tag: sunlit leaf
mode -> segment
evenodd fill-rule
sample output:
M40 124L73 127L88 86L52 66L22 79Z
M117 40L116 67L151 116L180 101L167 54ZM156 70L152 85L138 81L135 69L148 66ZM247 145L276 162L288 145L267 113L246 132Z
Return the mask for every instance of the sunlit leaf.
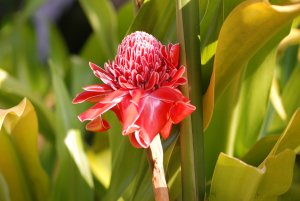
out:
M274 57L274 49L283 37L288 33L289 29L288 23L297 16L300 8L298 4L282 6L274 6L264 1L259 1L245 1L235 8L227 18L222 27L218 40L217 50L214 60L216 88L215 110L211 125L206 132L206 142L205 149L207 164L207 176L209 178L217 157L220 151L226 152L231 156L235 154L241 156L254 144L258 137L265 136L259 133L265 133L260 130L265 117L269 91L272 69L275 62ZM214 75L212 75L212 79L207 93L213 93ZM263 87L257 85L262 81L255 81L260 79L269 80L263 83ZM268 26L275 26L274 30ZM256 14L259 10L260 16ZM241 88L243 91L240 95Z
M214 201L230 200L233 201L243 200L248 201L259 201L257 200L265 201L276 200L278 196L286 192L291 185L295 155L294 151L290 150L286 150L275 156L269 157L261 168L257 168L249 165L237 159L221 154L218 160L213 178L210 196L209 200ZM283 173L282 170L286 170Z
M2 174L0 172L0 200L6 201L10 201L11 200L10 198L8 186Z
M73 129L77 129L81 127L79 120L75 117L77 116L75 110L74 105L72 105L71 99L64 83L58 70L58 66L55 66L50 62L52 77L52 82L56 100L56 112L57 136L56 147L58 154L59 158L61 162L58 174L55 180L53 188L51 192L51 200L55 201L57 200L74 201L78 200L79 201L84 200L88 201L93 199L92 189L91 188L81 175L80 170L69 153L66 145L64 141L67 135L68 130Z
M12 200L31 200L31 199L43 201L48 195L48 178L41 166L39 160L37 147L38 127L37 117L34 109L31 103L25 98L20 104L12 108L5 110L0 110L0 130L1 144L0 148L3 155L8 157L1 157L0 171L3 175L10 189L16 189L16 191L10 191L10 196Z
M52 114L50 109L48 109L38 96L27 87L23 85L20 81L12 77L6 72L4 70L0 69L0 94L4 94L7 98L12 98L12 100L17 101L21 100L24 96L31 100L35 107L39 119L39 123L41 131L44 135L49 141L54 141L55 124L54 123L54 115ZM10 103L11 104L14 102Z
M291 149L296 151L300 144L300 109L298 109L294 114L284 132L280 137L278 141L270 153L270 155L274 155L281 152L286 149Z
M87 152L87 155L91 169L96 178L102 183L105 188L108 188L109 186L111 174L111 152L107 149L106 149L98 152L92 151Z
M81 137L80 132L77 130L70 130L67 135L65 141L66 144L68 149L78 168L82 176L91 188L92 186L93 188L93 181L91 172L87 157L84 151L83 143Z
M299 139L300 121L300 110L296 111L284 133L280 137L273 148L263 162L257 167L251 166L237 159L221 154L219 157L215 170L212 182L210 200L219 200L226 199L234 201L242 199L251 201L258 200L268 201L271 200L276 200L282 195L288 191L292 183L296 153L299 152L300 143ZM243 189L245 189L249 188L247 192L243 192ZM225 184L227 188L222 188ZM251 174L252 176L248 178Z

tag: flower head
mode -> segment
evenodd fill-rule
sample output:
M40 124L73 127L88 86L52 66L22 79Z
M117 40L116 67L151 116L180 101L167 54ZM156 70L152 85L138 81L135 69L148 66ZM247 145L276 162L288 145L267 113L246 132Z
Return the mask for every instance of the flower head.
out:
M167 138L170 133L172 125L178 123L195 110L194 106L190 104L188 98L184 97L177 87L186 83L186 79L182 76L185 70L184 65L178 68L179 50L179 44L164 46L155 38L151 35L144 32L137 31L125 37L119 46L117 55L114 61L110 61L104 64L104 70L93 63L89 64L95 75L102 80L103 84L99 84L88 86L83 88L85 91L81 93L74 98L73 103L81 103L85 101L94 103L96 104L78 116L81 121L90 121L86 126L87 130L99 132L109 129L109 123L102 118L102 114L109 110L114 111L118 117L122 125L122 134L129 136L132 145L139 148L147 148L155 136L160 133L163 138Z

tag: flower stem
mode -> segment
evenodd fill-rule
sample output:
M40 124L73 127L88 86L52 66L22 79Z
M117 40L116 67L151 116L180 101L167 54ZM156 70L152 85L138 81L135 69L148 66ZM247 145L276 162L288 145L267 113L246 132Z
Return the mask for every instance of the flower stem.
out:
M202 98L203 91L202 84L200 54L200 42L198 36L200 35L199 6L199 0L177 0L176 7L177 29L177 35L181 49L180 63L187 67L188 86L182 86L181 89L184 96L189 97L192 103L198 109L192 113L191 117L186 118L181 124L180 132L181 148L181 159L182 181L182 200L196 200L203 201L205 196L205 172L204 149L203 113Z
M150 145L150 146L147 150L147 154L149 165L151 169L152 177L152 181L155 199L157 201L169 201L169 196L167 184L165 178L164 170L163 165L163 150L161 142L160 137L158 134L153 140Z

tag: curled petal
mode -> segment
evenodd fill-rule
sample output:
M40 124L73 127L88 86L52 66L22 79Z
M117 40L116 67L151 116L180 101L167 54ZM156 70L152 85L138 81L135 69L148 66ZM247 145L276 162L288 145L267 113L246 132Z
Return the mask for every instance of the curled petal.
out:
M189 115L194 111L195 111L196 107L190 104L191 103L180 102L176 102L173 106L170 111L170 118L174 124L176 124L183 120L183 119Z
M161 136L165 139L169 137L172 127L172 122L170 119L165 125L161 131L160 132Z
M105 84L96 84L94 85L90 85L83 88L86 91L91 91L95 92L108 93L113 91L113 89L109 86Z
M183 77L179 78L174 84L175 85L177 85L173 87L177 87L177 86L186 84L187 80Z
M81 121L92 120L96 118L98 116L102 114L112 108L120 102L122 101L124 95L125 95L129 92L119 90L117 91L115 91L104 98L98 103L84 112L82 114L78 116L80 120Z
M139 102L140 108L139 106L140 113L139 117L135 124L139 126L140 127L139 138L136 137L137 141L142 143L141 146L144 147L145 145L148 147L150 143L157 134L161 131L168 120L168 115L171 105L171 104L162 101L151 97L152 96L146 96Z
M85 101L92 102L98 102L103 96L113 92L113 89L109 86L105 84L99 84L97 85L92 85L84 87L83 89L86 90L86 91L79 94L73 99L72 103L75 104L81 103Z
M127 135L132 133L136 131L136 130L140 128L139 126L135 124L140 115L140 113L138 109L139 98L138 94L134 99L135 99L134 103L131 95L127 95L118 105L120 110L120 114L122 121L122 133L123 135Z
M97 117L101 115L113 107L118 103L116 102L113 102L109 103L98 103L78 116L78 117L81 122L88 120L93 120Z
M174 102L182 100L184 97L180 91L179 90L168 87L162 87L151 93L151 97L158 99L165 102Z
M107 121L101 118L101 116L96 117L95 119L91 121L86 125L86 129L93 132L102 132L107 130L111 127L110 126Z
M173 80L177 80L182 77L185 71L185 68L182 64L180 67L176 72L172 79Z
M139 146L143 148L147 148L149 147L152 140L153 139L149 139L149 136L142 130L138 130L134 132L134 137L139 145L141 145Z
M103 96L108 93L102 93L91 91L87 91L83 92L79 94L73 99L72 103L75 104L81 103L86 101L91 102L98 102L99 100L99 98L103 97Z
M134 134L135 133L131 133L129 136L130 141L132 145L136 148L142 148L142 147L137 140Z

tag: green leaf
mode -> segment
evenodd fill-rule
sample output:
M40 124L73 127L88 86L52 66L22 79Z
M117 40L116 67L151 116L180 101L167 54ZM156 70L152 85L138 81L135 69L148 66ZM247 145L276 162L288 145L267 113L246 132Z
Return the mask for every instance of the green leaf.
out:
M102 46L101 45L99 38L98 38L96 33L94 31L88 38L86 42L81 50L80 55L82 59L86 60L86 64L88 64L88 61L92 61L91 62L100 64L104 63L108 59Z
M4 157L1 157L0 162L0 170L6 181L9 188L10 189L14 188L14 192L18 192L17 193L9 192L12 201L31 201L32 199L32 195L30 194L30 190L27 185L26 182L25 174L22 172L21 165L20 161L18 157L15 149L7 133L6 133L2 131L0 133L0 143L1 153L5 155L6 157L4 162Z
M278 196L284 194L290 188L292 181L294 164L295 160L295 152L287 149L275 156L271 156L267 158L265 162L263 167L266 171L259 186L256 196L257 196L255 200L263 201L278 200Z
M227 200L236 201L241 200L246 201L250 201L254 200L257 190L259 184L262 179L263 175L263 171L256 168L248 165L237 159L233 158L221 153L218 159L217 165L216 165L211 185L211 189L209 199L211 201L216 201Z
M0 69L0 95L4 94L3 95L7 98L11 98L12 99L8 99L8 104L11 104L10 105L15 102L19 101L24 97L26 97L31 100L35 107L39 121L40 128L42 133L45 137L45 138L51 142L55 141L54 140L55 126L53 113L48 109L37 94L29 89L28 87L23 84L18 80L12 77L6 72L4 70Z
M81 6L82 6L85 13L88 18L91 25L96 34L97 37L100 43L101 48L105 54L107 58L113 59L116 51L117 43L117 37L116 32L117 34L116 23L116 15L112 5L110 1L104 0L94 1L96 0L79 0Z
M259 137L264 136L264 130L262 129L264 120L267 113L267 109L272 81L276 64L276 54L275 47L272 51L272 46L276 45L278 40L275 38L270 41L267 46L266 46L253 57L249 63L244 75L244 79L241 86L239 98L236 108L237 114L236 112L235 121L231 123L237 125L232 127L229 135L234 139L233 144L228 143L228 153L232 154L233 153L237 156L241 156L245 154L250 147L256 142ZM261 51L267 51L270 50L266 55ZM278 37L280 40L282 34L279 34ZM261 80L265 80L262 83Z
M289 149L297 151L297 150L300 145L300 109L298 109L294 114L284 132L280 137L278 141L270 153L270 155L274 155L281 152L286 149Z
M68 149L80 172L82 176L91 188L95 187L94 186L91 172L87 157L84 151L83 143L82 141L80 132L77 130L69 130L66 138L65 139L65 145L66 143Z
M97 149L95 150L89 150L87 153L87 155L91 169L94 175L105 188L108 189L110 182L111 174L112 170L111 161L111 151L107 148L101 148L104 146L100 146L98 143L97 145ZM101 133L96 135L102 135L106 135L103 133ZM94 147L95 145L97 143L94 143Z
M300 157L298 154L296 157L296 162L294 168L293 181L292 185L288 191L279 198L280 201L290 201L299 200L300 198L300 190L299 192L300 184Z
M257 166L262 163L264 159L268 156L269 153L272 149L277 141L278 141L279 137L280 136L277 135L273 136L267 136L263 138L256 142L246 154L242 157L242 161L246 162L248 164L255 166Z
M207 0L201 0L200 3L200 22L201 30L200 28L201 48L201 53L207 45L217 40L220 30L224 21L228 15L233 9L235 7L242 2L244 1L242 0L232 0L228 1L220 0L211 1Z
M12 108L5 110L0 110L0 133L1 153L7 157L3 158L0 163L0 171L3 175L10 189L14 189L14 191L10 191L10 196L12 200L34 200L41 201L48 196L48 178L41 165L39 160L37 139L38 137L38 125L36 113L32 105L28 100L24 99L20 104Z
M56 103L56 114L59 120L57 125L59 126L57 127L63 129L59 131L57 137L59 142L64 144L64 140L66 136L68 130L74 128L80 128L80 123L78 119L76 118L76 114L74 105L73 105L65 84L62 79L60 74L59 73L59 66L54 66L55 62L50 61L50 64L52 76L52 83L55 95ZM66 145L61 145L64 146Z
M300 110L297 110L290 121L288 126L285 131L280 137L271 151L264 161L257 168L249 165L237 159L229 157L224 154L220 155L217 163L212 181L211 189L210 200L242 200L240 199L252 201L258 200L263 201L278 200L279 197L287 192L291 186L293 178L295 159L296 153L299 152L300 143L299 139L300 121ZM249 188L245 194L244 191L248 188ZM222 187L226 185L226 189Z
M174 25L175 23L175 6L174 1L168 0L163 1L155 0L146 0L143 4L136 17L135 18L128 31L127 34L131 33L135 31L144 31L153 35L160 40L167 39L171 37L167 38L166 36L170 30L173 23Z
M142 159L145 154L144 150L134 148L129 141L128 137L122 135L121 127L118 118L112 113L106 114L108 122L113 126L107 131L109 135L110 146L112 155L112 169L110 185L107 193L104 198L104 200L117 200L124 193L128 186L130 184L137 174L138 169Z
M53 27L50 27L50 33L49 46L50 44L49 53L49 57L53 63L52 65L57 66L58 71L60 76L65 77L69 74L70 68L70 56L69 56L67 47L64 40L55 26L51 26Z
M266 201L277 200L278 196L286 192L290 187L292 180L293 170L295 158L295 152L291 150L286 150L275 156L268 157L261 168L257 168L249 165L237 159L221 154L218 160L211 185L210 200L213 201L220 201L227 200L236 201L240 200L249 201Z
M118 41L121 41L125 35L128 29L128 28L132 22L134 18L134 7L131 2L128 1L128 2L123 5L119 10L117 14L118 22Z
M242 3L232 11L224 23L222 27L218 41L218 46L214 63L216 80L215 87L215 95L217 99L228 85L232 79L245 69L245 65L254 54L270 39L297 16L300 12L300 4L295 4L291 6L274 6L265 1L259 0L254 1L250 0ZM258 11L261 15L255 15ZM239 29L235 29L238 25Z
M298 91L298 87L300 84L299 75L300 77L300 67L298 64L293 71L283 90L283 92L281 96L282 100L282 103L287 115L287 117L286 121L282 120L277 114L273 114L271 118L271 124L270 122L269 133L281 131L286 127L288 121L292 116L296 108L300 107L300 95L299 93L295 93L295 91Z
M50 64L52 76L52 83L55 95L56 101L56 111L57 120L56 118L57 131L56 129L57 136L56 147L61 164L60 163L58 174L53 184L53 188L51 192L51 196L50 200L57 201L63 200L64 201L79 201L84 200L91 201L93 198L93 192L91 188L81 175L80 168L76 164L69 153L66 146L65 141L67 133L70 129L78 129L81 125L79 121L76 117L75 107L72 104L71 99L64 83L58 70L58 66L54 66L50 60Z
M216 88L221 87L216 90L215 109L210 127L205 131L206 141L205 148L207 167L207 178L210 178L215 162L220 151L226 152L230 155L236 154L240 156L244 154L255 142L260 134L266 112L272 69L274 54L273 50L282 38L289 31L288 22L292 20L299 12L299 5L296 4L285 10L286 6L274 6L261 1L246 1L234 9L224 23L218 40L217 51L215 57L214 64L216 76ZM207 93L213 93L214 75L213 76ZM262 87L257 85L260 79L264 79L268 80ZM256 20L251 13L256 13L259 9L262 13ZM274 29L270 29L266 26L275 26L276 23L281 23ZM259 20L264 24L257 28ZM241 21L242 17L246 21ZM233 28L238 26L239 29ZM281 22L285 19L285 23ZM249 113L250 115L244 115ZM272 20L267 19L272 18Z
M0 200L4 201L8 201L12 200L10 198L8 186L2 174L0 172Z

